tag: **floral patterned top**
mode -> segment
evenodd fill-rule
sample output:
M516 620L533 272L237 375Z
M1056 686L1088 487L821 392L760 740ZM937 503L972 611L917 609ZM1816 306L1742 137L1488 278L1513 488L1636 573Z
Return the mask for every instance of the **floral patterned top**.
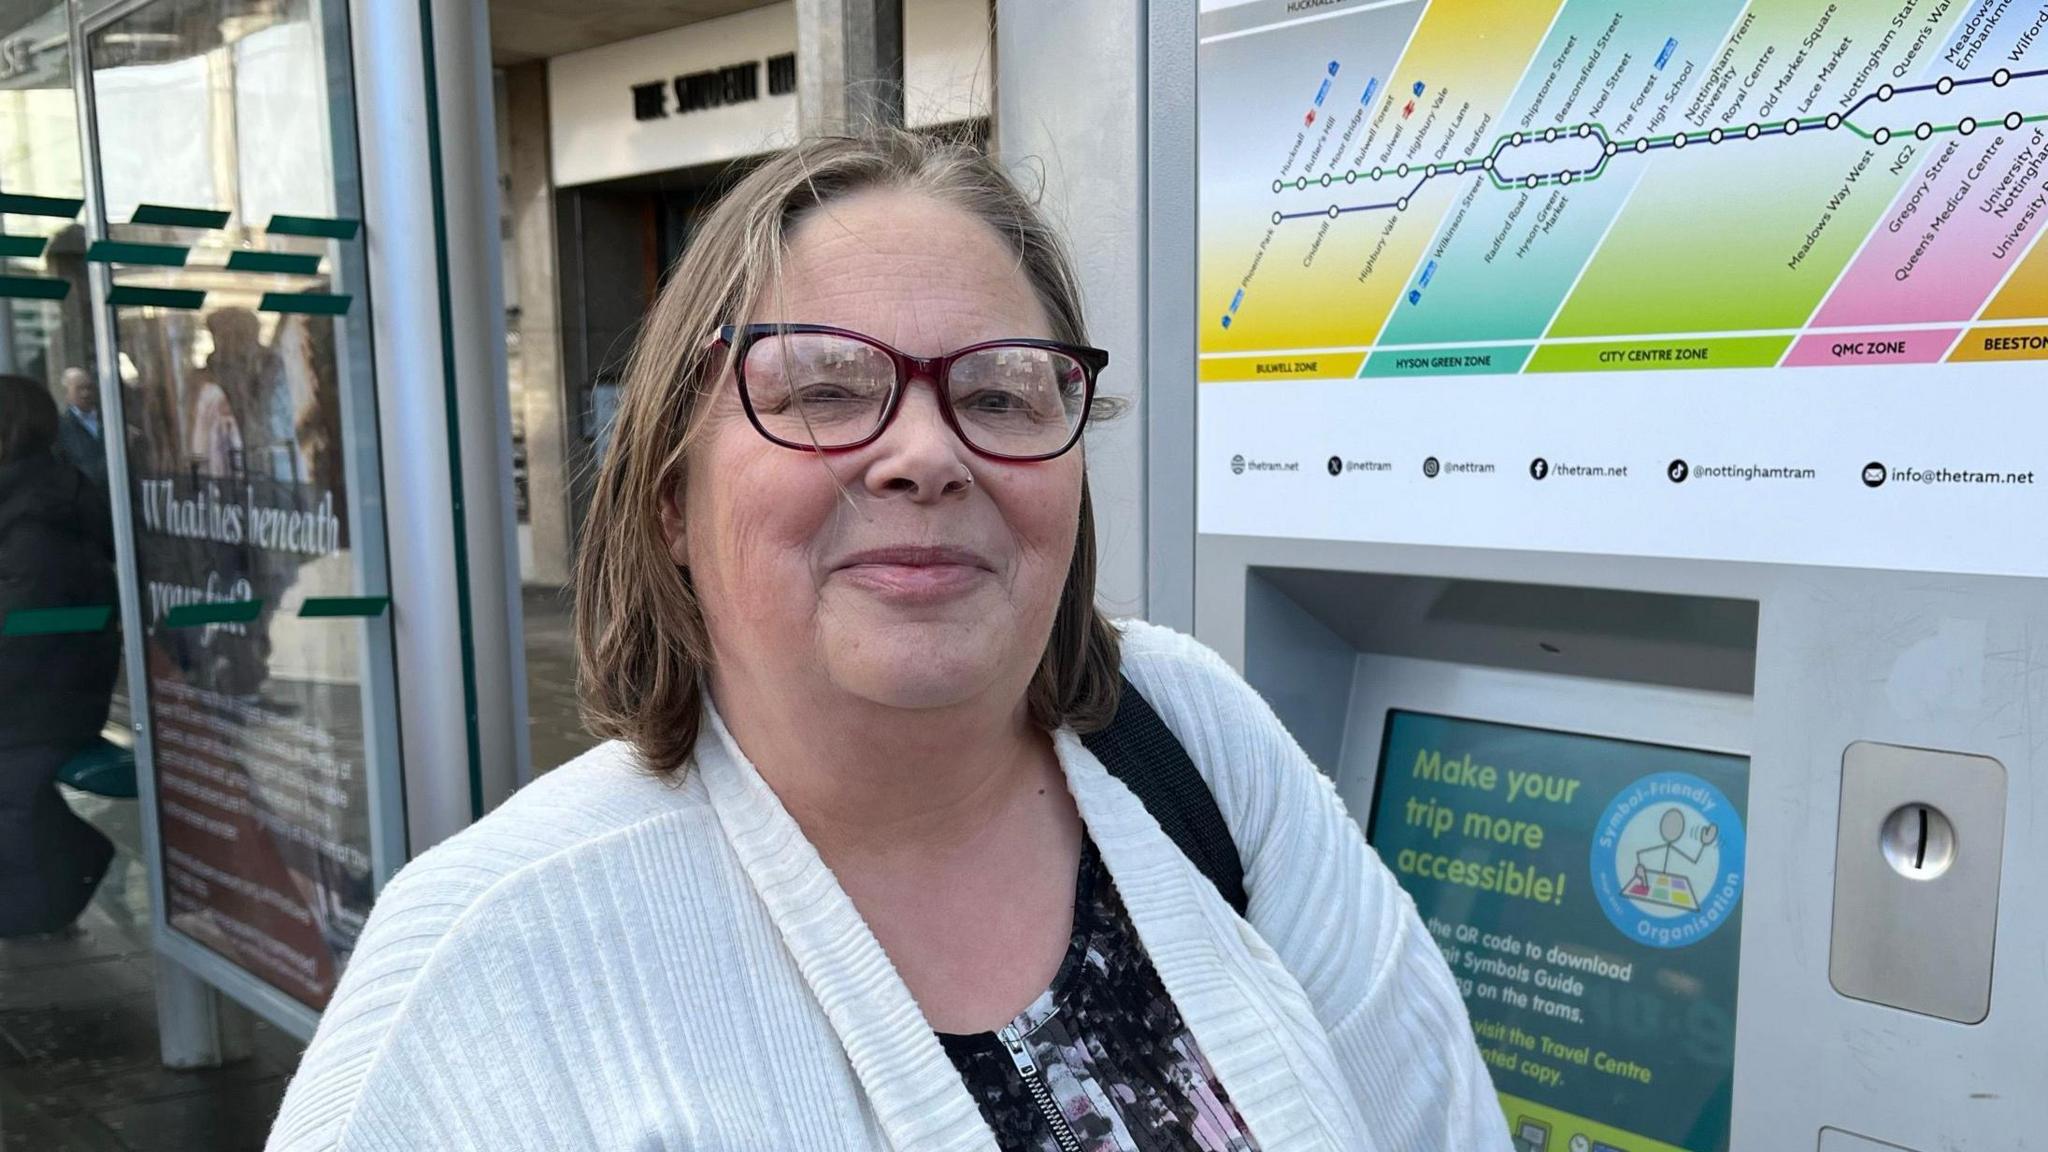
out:
M1151 965L1093 843L1085 842L1077 883L1074 925L1068 951L1050 988L1004 1029L994 1032L938 1036L1005 1152L1257 1152L1255 1145Z

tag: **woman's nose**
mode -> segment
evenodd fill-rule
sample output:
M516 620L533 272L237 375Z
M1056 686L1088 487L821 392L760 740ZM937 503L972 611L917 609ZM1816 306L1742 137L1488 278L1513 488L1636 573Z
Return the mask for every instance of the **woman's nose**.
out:
M866 470L865 484L873 494L900 494L924 501L963 492L974 483L966 446L953 431L942 410L938 390L922 380L912 380L893 421L872 447L873 455Z

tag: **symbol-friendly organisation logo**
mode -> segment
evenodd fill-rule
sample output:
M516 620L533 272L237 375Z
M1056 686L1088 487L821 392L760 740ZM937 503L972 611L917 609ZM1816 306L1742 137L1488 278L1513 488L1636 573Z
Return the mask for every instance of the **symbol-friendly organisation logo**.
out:
M1607 807L1594 830L1590 867L1595 897L1611 923L1633 942L1669 950L1692 945L1708 937L1736 912L1742 891L1746 842L1742 820L1731 803L1713 784L1688 773L1673 771L1642 777L1623 789Z

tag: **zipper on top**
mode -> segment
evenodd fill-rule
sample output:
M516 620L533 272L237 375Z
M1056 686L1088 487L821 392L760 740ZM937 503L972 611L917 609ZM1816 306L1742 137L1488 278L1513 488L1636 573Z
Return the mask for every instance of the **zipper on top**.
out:
M1061 1112L1023 1035L1013 1023L1002 1028L996 1034L1013 1062L1027 1091L1051 1130L1057 1145L1064 1152L1082 1152L1082 1144Z

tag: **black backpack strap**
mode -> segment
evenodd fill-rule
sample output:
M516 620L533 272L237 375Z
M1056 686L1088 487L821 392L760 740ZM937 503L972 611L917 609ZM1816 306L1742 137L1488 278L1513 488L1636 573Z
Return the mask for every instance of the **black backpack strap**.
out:
M1233 909L1243 916L1248 908L1241 860L1215 798L1180 742L1128 678L1122 678L1120 704L1109 726L1082 738L1083 744L1136 795L1182 852L1213 884Z

